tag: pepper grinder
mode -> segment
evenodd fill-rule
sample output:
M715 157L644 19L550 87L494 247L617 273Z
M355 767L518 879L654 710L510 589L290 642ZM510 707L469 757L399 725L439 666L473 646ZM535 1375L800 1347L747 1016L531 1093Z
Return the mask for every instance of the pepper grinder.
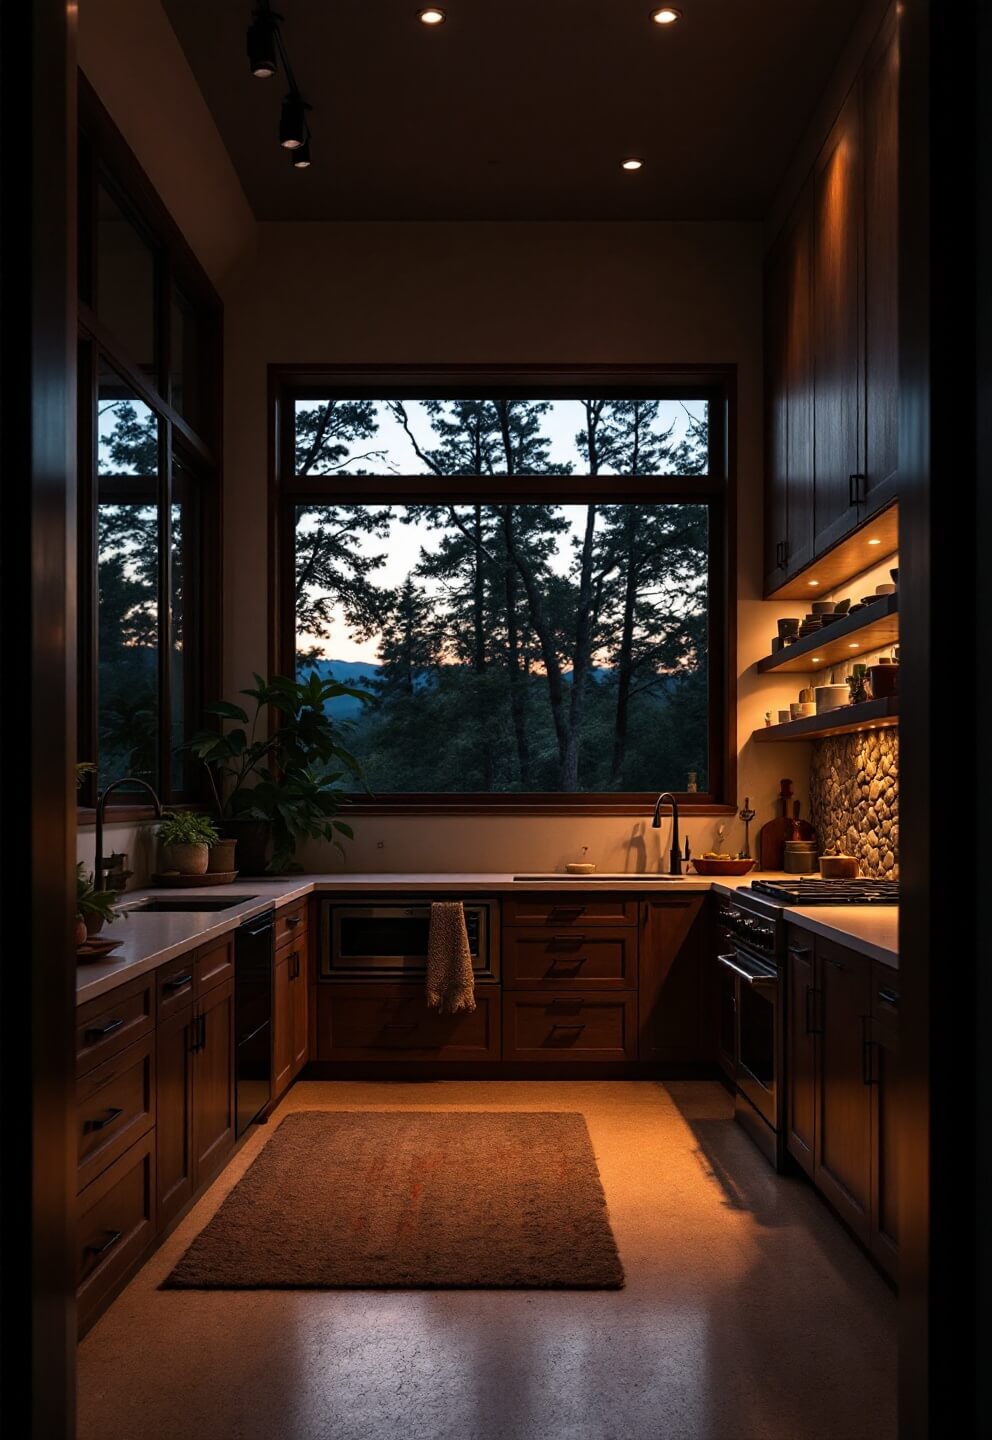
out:
M754 818L756 813L754 809L750 808L749 801L749 797L745 797L744 807L739 811L739 819L743 821L745 826L745 843L741 859L751 859L749 844L749 827Z

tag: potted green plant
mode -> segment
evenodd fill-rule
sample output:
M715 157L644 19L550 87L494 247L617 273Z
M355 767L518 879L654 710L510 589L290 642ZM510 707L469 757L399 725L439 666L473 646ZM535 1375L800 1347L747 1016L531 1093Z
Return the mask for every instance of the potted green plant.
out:
M201 875L207 872L210 848L218 839L218 833L210 817L202 814L181 812L167 812L159 829L158 838L161 849L163 872L177 871L181 875Z
M254 675L255 687L239 692L255 702L252 714L240 705L223 700L207 707L207 713L219 718L221 727L196 733L186 747L204 763L216 801L221 834L238 840L238 868L245 874L283 873L298 866L294 860L297 843L306 838L327 840L343 853L341 837L352 838L353 831L338 815L349 800L339 784L347 775L356 789L364 786L360 764L340 742L340 728L327 714L327 703L345 695L368 703L373 698L368 692L323 679L315 671L305 680ZM273 712L277 723L268 727L265 712Z
M76 897L77 905L76 938L77 946L100 931L104 923L111 924L124 913L115 905L115 891L96 890L92 873L87 872L84 861L77 864Z

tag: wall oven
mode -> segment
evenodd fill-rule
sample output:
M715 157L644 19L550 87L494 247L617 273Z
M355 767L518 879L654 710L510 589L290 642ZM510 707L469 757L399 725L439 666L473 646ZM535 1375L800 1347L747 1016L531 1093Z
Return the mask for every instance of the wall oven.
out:
M732 979L735 993L735 1116L774 1165L781 1170L784 1158L784 1021L781 953L785 929L775 907L739 894L721 908L720 921L728 943L717 956L718 963Z
M320 979L326 981L338 979L418 979L426 974L431 902L421 896L344 900L329 896L320 901ZM462 899L475 980L497 979L499 972L498 904L495 900L440 896L435 899Z

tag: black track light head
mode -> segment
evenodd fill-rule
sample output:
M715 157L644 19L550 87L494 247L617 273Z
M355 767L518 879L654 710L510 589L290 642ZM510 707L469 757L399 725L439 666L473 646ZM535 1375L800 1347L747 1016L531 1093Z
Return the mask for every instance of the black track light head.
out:
M277 24L271 12L266 9L257 12L248 28L246 42L251 73L257 78L270 78L278 71L275 29Z
M308 129L306 121L306 113L309 108L297 91L291 91L284 99L281 112L279 137L280 143L284 148L295 150L303 146L308 137Z

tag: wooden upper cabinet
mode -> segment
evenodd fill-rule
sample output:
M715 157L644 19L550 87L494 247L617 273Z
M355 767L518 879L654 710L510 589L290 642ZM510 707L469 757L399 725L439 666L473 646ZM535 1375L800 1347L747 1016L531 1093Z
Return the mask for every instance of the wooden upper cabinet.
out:
M769 255L765 272L765 448L765 589L772 590L811 561L813 554L813 395L811 261L812 182L807 182L788 221Z
M814 402L813 411L814 459L815 551L821 553L857 524L860 509L857 500L864 463L863 183L862 91L860 80L853 86L815 165L813 185L813 314Z
M789 482L788 473L788 388L786 367L789 288L787 236L781 235L767 257L764 275L765 444L764 533L765 588L773 591L787 575Z
M896 498L898 465L898 120L899 42L895 12L891 12L866 63L863 80L865 217L864 222L865 308L865 415L864 514L870 514Z

